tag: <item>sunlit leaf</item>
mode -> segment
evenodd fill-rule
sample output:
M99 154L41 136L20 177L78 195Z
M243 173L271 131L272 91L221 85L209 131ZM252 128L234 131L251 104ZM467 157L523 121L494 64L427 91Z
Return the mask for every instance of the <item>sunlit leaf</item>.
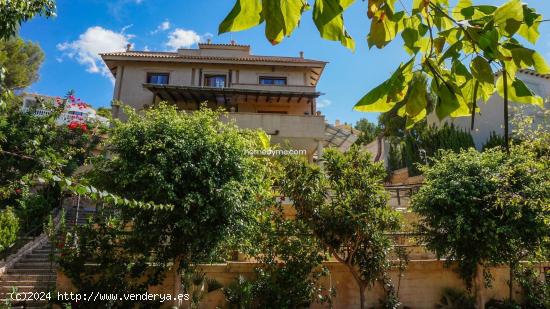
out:
M403 100L408 90L408 84L412 78L413 75L412 70L414 62L414 58L405 64L401 64L397 71L387 80L366 94L354 107L355 110L365 112L386 112L392 109L395 104Z
M232 10L224 20L219 26L219 34L230 32L240 31L248 29L258 25L263 22L262 9L262 4L261 0L237 0Z
M355 50L355 42L345 29L343 17L343 11L355 1L353 0L316 0L314 5L313 14L313 19L317 27L322 38L334 41L340 41L342 45L352 50Z
M263 9L262 13L266 23L265 34L267 38L272 44L279 44L285 36L289 36L299 24L303 11L307 10L309 7L304 0L286 0L284 1L280 0L276 1L272 0L262 0L262 5Z
M494 84L494 74L490 65L487 60L480 56L475 57L470 64L471 71L473 76L481 83L487 83Z
M542 97L537 96L526 86L524 82L517 78L512 79L508 79L508 97L510 101L518 103L530 104L534 104L544 108L544 101ZM504 79L502 73L497 80L496 86L497 92L500 96L504 98Z
M535 44L539 38L540 34L538 29L540 24L543 19L542 15L538 14L535 10L530 8L523 4L524 23L522 23L517 33L522 36L530 42L530 43Z
M458 2L452 11L452 16L455 20L460 21L467 19L468 19L468 17L464 15L462 11L473 6L472 0L459 0Z
M501 34L510 37L514 35L518 30L524 20L523 11L521 0L510 0L509 2L501 6L496 10L494 14L494 18L495 26Z
M521 47L510 49L510 51L514 62L518 68L534 68L538 73L543 74L550 74L550 67L542 55L534 50Z

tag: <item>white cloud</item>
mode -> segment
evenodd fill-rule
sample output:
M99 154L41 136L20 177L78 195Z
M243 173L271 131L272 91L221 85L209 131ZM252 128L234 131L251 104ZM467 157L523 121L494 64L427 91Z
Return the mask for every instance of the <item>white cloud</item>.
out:
M151 34L155 34L162 31L166 31L170 29L171 27L171 25L169 21L167 20L158 25L157 28L153 31L151 31Z
M71 42L65 42L57 44L57 49L63 52L64 55L74 59L86 67L86 70L91 73L99 73L113 80L111 74L100 58L99 53L122 51L126 50L127 45L133 36L123 33L128 27L123 28L122 32L117 32L97 26L89 28L79 36L79 39Z
M316 106L317 104L317 108L325 108L331 105L333 103L328 99L322 99L318 101L317 100Z
M168 36L168 40L165 45L173 50L177 50L179 48L188 48L201 41L201 36L192 30L187 30L179 28L175 28Z

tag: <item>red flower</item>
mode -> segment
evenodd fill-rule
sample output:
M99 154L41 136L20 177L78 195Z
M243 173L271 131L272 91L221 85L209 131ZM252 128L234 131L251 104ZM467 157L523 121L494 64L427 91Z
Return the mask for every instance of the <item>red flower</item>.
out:
M22 190L18 188L16 189L15 190L16 194L21 194Z
M73 130L79 127L81 125L76 121L72 121L68 124L68 128L72 130Z
M81 128L83 132L87 132L88 130L88 128L86 124L84 123L82 124L81 124L80 128Z

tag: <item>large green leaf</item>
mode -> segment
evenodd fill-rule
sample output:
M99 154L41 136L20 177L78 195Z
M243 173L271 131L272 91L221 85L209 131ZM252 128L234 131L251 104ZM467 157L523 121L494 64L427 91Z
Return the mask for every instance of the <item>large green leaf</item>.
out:
M406 102L406 112L407 116L413 118L422 112L426 110L427 102L427 88L426 79L421 76L418 77L414 77L410 84Z
M494 84L494 74L490 65L486 59L480 56L475 57L470 64L470 66L472 75L481 83L485 83Z
M527 39L530 43L535 44L539 38L540 34L538 29L540 24L543 19L542 15L538 14L535 10L530 8L523 4L524 23L522 23L517 33Z
M523 9L522 5L521 0L510 0L509 2L501 6L495 11L494 16L495 26L501 34L510 37L514 35L519 29L524 20Z
M262 15L262 4L261 0L237 0L232 10L219 26L219 34L230 32L240 31L248 29L258 25L262 23L264 19Z
M454 8L452 12L452 16L455 20L459 21L464 20L469 18L462 12L467 10L465 9L471 8L473 5L472 0L459 0L457 4Z
M518 103L530 104L534 104L544 108L544 101L542 97L537 96L526 86L524 82L517 78L512 79L508 78L508 97L510 101ZM496 82L497 93L504 98L504 79L501 73L501 75Z
M345 28L343 16L343 13L355 0L316 0L314 5L313 14L313 19L317 27L322 38L334 41L340 41L342 45L352 50L355 50L355 43L352 37L348 33Z
M395 38L398 32L404 16L404 12L401 12L394 14L390 12L378 11L371 21L371 26L370 31L367 37L369 47L375 46L378 48L382 48L384 47Z
M414 63L414 58L405 64L401 64L399 68L394 72L390 78L366 94L354 107L355 110L365 112L386 112L392 109L396 103L403 100L407 93L408 85L411 80L413 75L412 70Z
M263 9L262 13L266 23L265 35L272 44L279 44L285 36L289 36L298 25L300 21L303 12L309 8L308 4L303 0L262 0L262 5Z
M534 68L538 73L543 74L550 74L550 67L542 55L534 50L522 47L518 47L510 49L511 55L515 64L519 68Z

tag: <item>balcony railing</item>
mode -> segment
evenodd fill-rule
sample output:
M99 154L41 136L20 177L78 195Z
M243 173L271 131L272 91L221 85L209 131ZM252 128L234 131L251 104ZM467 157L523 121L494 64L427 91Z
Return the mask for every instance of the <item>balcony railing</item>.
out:
M259 113L254 113L240 112L238 113L229 113L227 117L234 120L239 127L251 129L262 129L268 134L275 137L290 138L323 139L325 134L325 123L324 116L298 115Z
M232 83L230 87L231 88L247 89L254 90L280 91L304 92L316 92L316 86L292 85L264 85L260 84L242 83Z

